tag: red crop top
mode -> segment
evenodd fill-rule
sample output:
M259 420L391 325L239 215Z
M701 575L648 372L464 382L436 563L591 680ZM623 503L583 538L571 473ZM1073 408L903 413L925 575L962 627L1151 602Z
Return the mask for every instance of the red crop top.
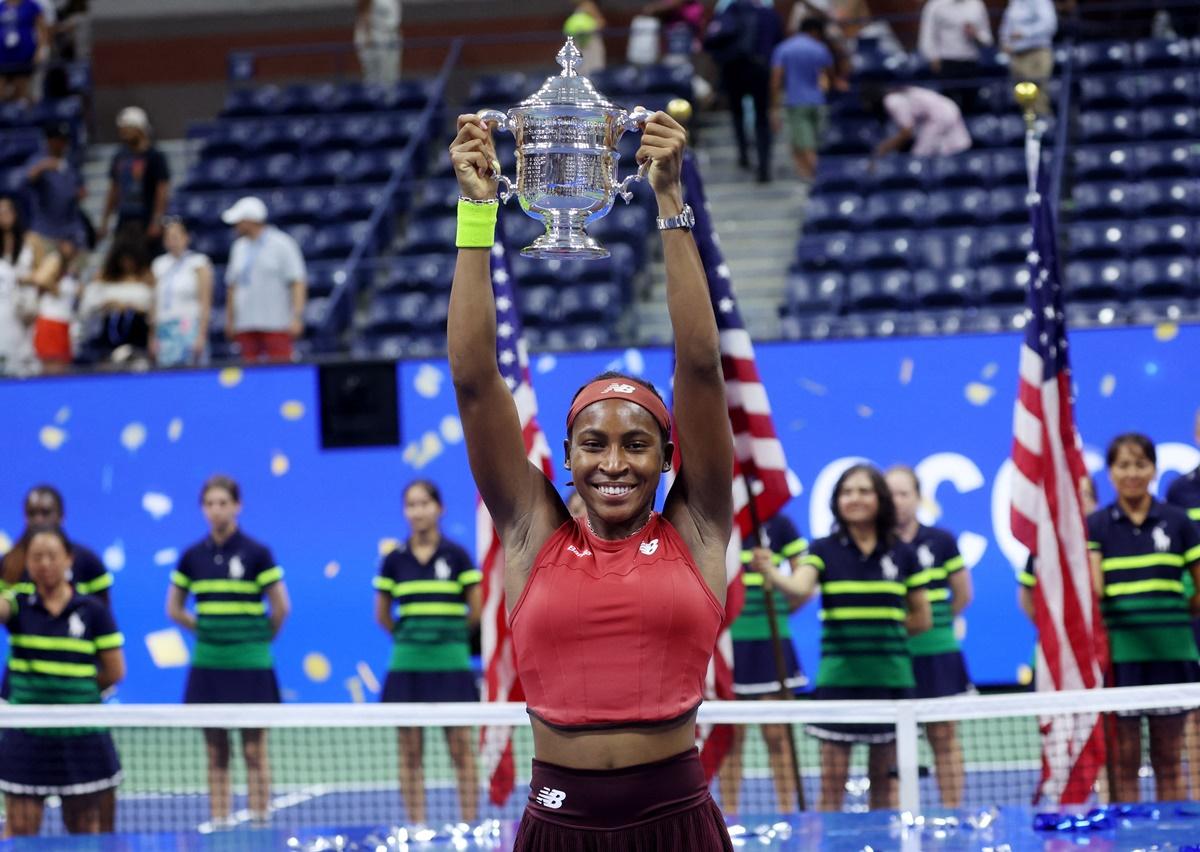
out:
M578 730L661 724L690 714L702 700L704 679L724 614L675 528L656 512L641 532L614 542L596 537L581 518L563 524L542 547L535 560L525 588L510 617L518 671L531 714L553 727Z

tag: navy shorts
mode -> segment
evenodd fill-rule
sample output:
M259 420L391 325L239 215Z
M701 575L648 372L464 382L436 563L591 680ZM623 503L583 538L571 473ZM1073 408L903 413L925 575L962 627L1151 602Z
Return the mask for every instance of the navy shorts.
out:
M90 794L119 786L122 776L121 767L111 736L106 732L93 732L68 736L31 733L22 729L9 729L0 736L0 791L12 794L34 796L66 796Z
M779 693L780 687L772 640L734 640L733 645L734 664L733 668L734 692L738 698L757 698ZM786 687L794 692L806 686L808 681L803 673L790 638L782 638L781 642L787 676Z
M880 744L894 742L896 735L895 726L888 724L858 723L823 723L806 725L806 731L815 738L834 742ZM906 688L874 687L818 687L813 691L812 700L865 700L894 701L914 698L914 690Z
M959 650L942 654L926 655L913 655L912 664L916 685L915 698L936 698L962 694L972 691L963 656Z
M438 671L420 672L391 671L387 674L381 700L385 702L407 703L448 702L477 702L479 698L474 676L469 670L443 672Z
M193 668L189 672L185 690L184 703L281 703L281 696L277 678L273 669L248 669L244 670Z
M1195 661L1155 661L1151 662L1137 662L1113 663L1108 687L1127 687L1193 683L1200 682L1200 665ZM1127 717L1174 715L1190 712L1194 708L1171 707L1148 710L1117 711L1117 715Z

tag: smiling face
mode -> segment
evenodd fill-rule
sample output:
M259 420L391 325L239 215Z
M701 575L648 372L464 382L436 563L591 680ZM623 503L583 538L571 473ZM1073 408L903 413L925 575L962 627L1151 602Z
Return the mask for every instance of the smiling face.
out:
M837 494L838 515L846 525L873 525L879 513L879 500L870 476L864 471L855 471L842 482Z
M57 534L50 532L38 532L31 538L26 553L26 566L31 580L42 594L56 589L66 581L67 574L72 562L70 553L63 540Z
M1127 502L1138 502L1147 495L1156 473L1155 463L1147 456L1143 448L1132 442L1122 442L1116 449L1109 467L1109 476L1120 498Z
M612 399L592 404L580 412L573 425L572 433L566 444L567 457L577 492L584 503L595 528L603 535L601 524L616 533L623 526L641 524L653 503L658 484L671 451L671 444L664 445L660 428L653 416L639 405L625 400Z

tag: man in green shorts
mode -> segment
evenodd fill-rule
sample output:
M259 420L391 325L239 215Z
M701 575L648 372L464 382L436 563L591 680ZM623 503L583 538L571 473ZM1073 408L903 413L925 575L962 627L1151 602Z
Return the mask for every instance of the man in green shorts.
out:
M776 110L786 107L786 125L796 169L802 181L810 184L815 176L818 151L826 120L826 101L823 80L835 67L833 54L824 41L824 21L810 16L802 22L798 32L777 46L772 55L772 88ZM778 111L774 120L779 123Z

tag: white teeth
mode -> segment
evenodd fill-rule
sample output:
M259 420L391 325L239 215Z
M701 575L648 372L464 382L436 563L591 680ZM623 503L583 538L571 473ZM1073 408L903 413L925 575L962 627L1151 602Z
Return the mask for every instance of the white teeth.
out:
M596 487L603 494L610 496L619 496L629 493L632 489L628 486L623 486L601 485Z

